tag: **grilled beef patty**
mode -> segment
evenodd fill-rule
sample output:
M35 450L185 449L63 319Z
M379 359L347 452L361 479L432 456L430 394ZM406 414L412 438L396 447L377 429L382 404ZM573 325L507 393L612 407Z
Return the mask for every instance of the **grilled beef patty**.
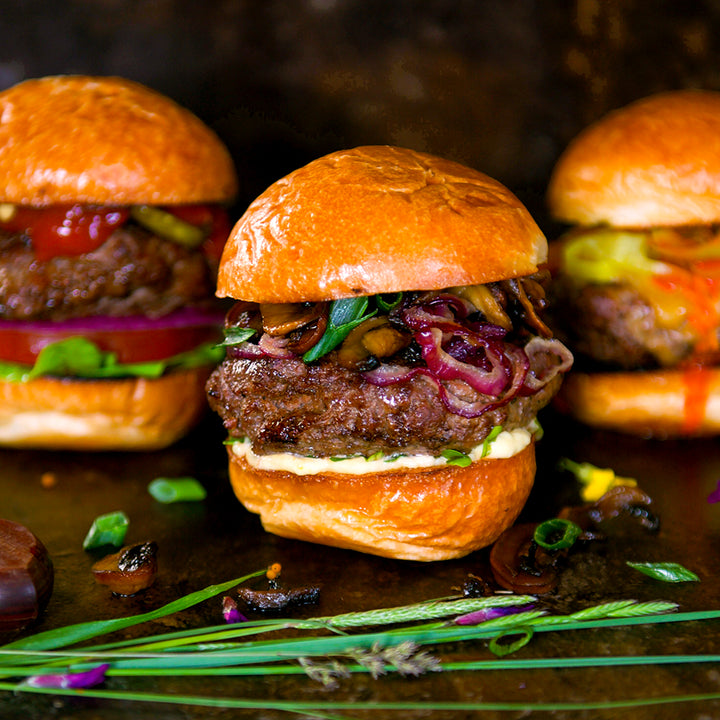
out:
M620 369L654 368L675 366L692 354L695 338L691 328L671 329L661 327L651 305L631 286L619 284L585 285L579 288L558 278L553 286L549 314L555 333L585 364L594 363Z
M447 447L467 452L482 441L496 424L507 430L525 426L554 395L561 381L559 376L532 397L519 397L476 418L468 419L447 411L438 396L437 389L421 375L383 388L368 383L360 373L342 367L333 362L333 353L318 364L306 364L300 359L227 359L216 369L207 386L210 405L222 418L230 436L250 438L256 454L283 452L320 457L359 454L368 456L377 452L437 455Z
M185 249L177 243L157 237L137 226L129 224L113 233L109 239L95 251L74 257L56 257L46 262L38 262L26 237L0 232L0 318L18 320L64 319L97 315L115 316L141 314L152 317L161 316L190 304L195 305L214 294L214 283L209 266L202 253Z

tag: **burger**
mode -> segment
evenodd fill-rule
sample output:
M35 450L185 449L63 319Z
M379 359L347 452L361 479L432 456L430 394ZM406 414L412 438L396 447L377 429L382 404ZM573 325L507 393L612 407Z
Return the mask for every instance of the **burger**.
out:
M114 77L56 76L24 81L0 93L0 445L15 447L106 450L155 449L169 445L186 433L207 406L203 386L216 363L225 309L214 296L217 263L230 226L226 206L236 193L236 177L231 157L219 138L191 112L140 84Z
M549 181L548 204L553 218L571 226L557 242L551 243L550 254L555 280L552 284L548 320L575 354L576 362L559 395L557 405L588 425L648 437L712 436L720 432L720 104L720 93L688 89L653 95L610 113L579 134L560 157Z
M572 358L539 317L544 304L546 240L524 206L501 183L457 163L404 148L373 146L332 153L308 164L273 184L253 202L232 230L220 261L217 295L236 299L225 322L226 356L206 385L210 405L221 417L228 432L229 477L238 500L260 517L265 530L281 536L396 558L426 561L458 557L489 544L516 519L530 493L535 473L534 443L538 433L537 413L553 397Z

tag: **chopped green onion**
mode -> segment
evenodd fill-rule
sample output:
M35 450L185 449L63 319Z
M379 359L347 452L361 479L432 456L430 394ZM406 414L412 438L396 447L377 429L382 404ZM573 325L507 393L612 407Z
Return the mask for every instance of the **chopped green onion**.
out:
M387 312L397 307L401 302L403 298L403 292L398 292L386 302L385 296L381 294L375 295L375 300L378 307L385 312Z
M446 449L441 452L442 457L446 459L448 465L453 465L462 467L466 467L472 464L471 458L466 454L453 449Z
M145 205L131 207L131 215L134 220L152 232L187 248L193 249L199 246L206 239L207 234L203 229L182 220L170 212L165 211L158 208Z
M628 561L627 565L652 578L661 581L674 583L699 581L700 579L696 574L677 563L671 562L660 562L656 563L644 562L634 562Z
M539 524L536 528L533 537L534 541L543 548L550 551L554 551L571 548L582 533L581 528L575 523L567 519L553 518Z
M232 346L239 345L247 341L251 337L256 334L255 330L251 328L230 327L225 329L224 334L224 340L218 346Z
M123 511L115 511L95 518L83 542L83 549L88 550L93 549L107 545L111 545L115 547L120 547L123 545L129 524L129 518Z
M488 454L490 450L490 446L494 440L498 437L503 430L503 426L494 426L492 430L484 440L482 445L481 458L485 458Z
M515 629L492 638L488 644L488 648L496 657L503 657L513 653L525 646L532 638L534 630L530 627ZM502 642L512 636L520 636L512 642Z
M376 309L366 315L369 299L365 296L336 300L331 303L327 327L323 335L318 342L303 355L303 360L308 363L317 360L338 346L357 325L376 314Z
M170 503L188 501L199 501L204 500L207 494L205 489L195 478L189 477L182 477L174 478L160 477L152 481L148 486L148 490L152 497L158 501L165 504Z

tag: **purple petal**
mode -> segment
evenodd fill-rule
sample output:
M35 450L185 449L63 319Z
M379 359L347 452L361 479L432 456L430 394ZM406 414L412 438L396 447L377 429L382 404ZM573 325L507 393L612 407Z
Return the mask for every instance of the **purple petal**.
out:
M92 687L101 683L104 681L106 672L110 664L102 664L83 672L59 674L44 674L28 677L24 683L33 687L46 688L78 689Z
M522 606L492 607L483 609L460 616L454 619L454 623L460 625L476 625L486 621L491 620L526 611L532 609L534 605L524 605Z
M711 503L715 503L720 502L720 480L718 480L715 490L710 493L707 498L707 502Z
M230 597L226 595L223 599L223 615L226 622L230 624L240 622L244 622L248 619L238 610L237 603Z

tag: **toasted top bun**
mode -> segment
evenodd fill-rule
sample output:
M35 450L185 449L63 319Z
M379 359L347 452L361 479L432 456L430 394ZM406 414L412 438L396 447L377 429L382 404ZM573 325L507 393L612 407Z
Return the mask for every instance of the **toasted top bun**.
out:
M647 227L665 225L703 224L720 221L720 93L688 90L663 93L648 97L609 114L579 134L560 158L552 174L548 190L548 205L551 213L557 220L584 225L607 224L619 227Z
M229 201L238 189L233 163L228 151L213 131L194 115L168 98L137 83L112 77L55 76L24 81L0 93L0 202L41 206L73 202L121 205L140 204L184 204Z
M217 296L269 303L316 301L405 290L428 290L468 284L478 284L532 273L546 257L547 241L526 209L507 188L484 174L454 162L406 149L384 146L369 146L336 152L316 160L274 183L252 203L231 233L221 260Z

